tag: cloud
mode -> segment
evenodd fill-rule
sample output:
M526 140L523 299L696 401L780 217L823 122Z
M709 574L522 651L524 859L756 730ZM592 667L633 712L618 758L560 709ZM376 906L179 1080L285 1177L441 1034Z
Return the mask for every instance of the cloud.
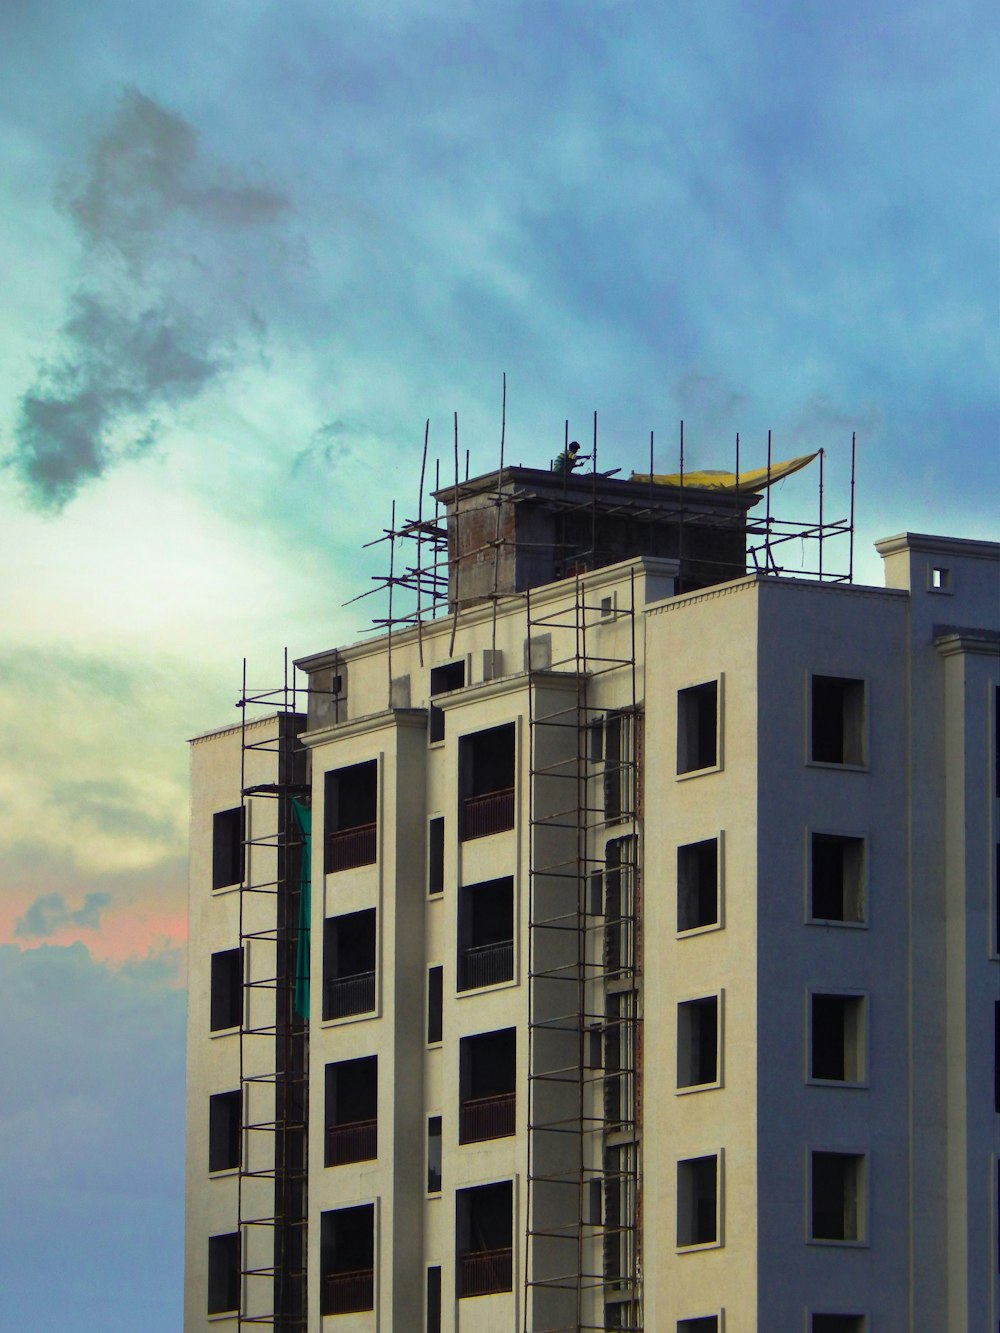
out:
M59 337L60 351L42 362L30 387L20 396L14 428L14 448L6 458L37 507L58 512L87 483L98 479L121 460L149 453L161 434L161 415L183 406L239 361L241 344L258 342L265 326L248 294L254 285L248 278L264 257L244 240L249 235L270 236L288 211L288 202L270 187L238 180L227 166L207 159L194 126L133 88L121 93L114 115L90 146L81 178L61 188L57 203L74 224L82 249L81 266Z
M98 930L103 910L111 903L111 895L103 892L86 893L80 908L70 910L62 893L52 892L35 900L15 923L14 934L21 937L40 938L51 936L61 929L70 926Z

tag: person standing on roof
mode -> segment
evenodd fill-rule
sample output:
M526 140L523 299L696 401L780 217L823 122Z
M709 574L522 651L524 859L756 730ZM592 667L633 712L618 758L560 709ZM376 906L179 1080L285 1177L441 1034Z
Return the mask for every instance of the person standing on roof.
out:
M576 441L571 441L552 463L552 471L558 474L566 475L574 470L578 462L583 461L590 456L579 454L580 444Z

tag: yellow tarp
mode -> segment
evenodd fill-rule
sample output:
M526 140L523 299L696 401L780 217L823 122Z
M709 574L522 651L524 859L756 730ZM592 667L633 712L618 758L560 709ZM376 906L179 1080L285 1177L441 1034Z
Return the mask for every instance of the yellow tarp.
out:
M736 474L723 471L706 471L684 472L683 486L730 492L741 491L758 491L794 473L808 465L819 454L815 452L781 462L772 462L770 469L764 467ZM632 472L631 481L642 483L678 487L683 483L680 474L656 474L652 475Z

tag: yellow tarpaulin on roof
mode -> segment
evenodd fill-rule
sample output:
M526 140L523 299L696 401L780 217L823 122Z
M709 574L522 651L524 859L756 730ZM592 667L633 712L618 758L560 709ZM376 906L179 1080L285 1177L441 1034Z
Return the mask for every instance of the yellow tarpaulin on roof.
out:
M760 490L802 469L818 456L815 452L785 461L772 463L770 469L764 467L737 474L723 471L704 471L684 472L683 486L730 492ZM649 484L650 480L657 485L679 487L683 483L680 474L641 474L633 472L630 481Z

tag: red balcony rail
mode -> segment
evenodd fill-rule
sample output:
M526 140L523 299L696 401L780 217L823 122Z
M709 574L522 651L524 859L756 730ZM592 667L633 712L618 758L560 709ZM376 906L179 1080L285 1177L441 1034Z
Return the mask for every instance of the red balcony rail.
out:
M465 990L483 987L511 980L513 976L513 940L465 948L461 953L461 978L460 989Z
M469 1143L510 1136L515 1132L516 1093L512 1091L491 1096L465 1100L461 1105L460 1116L460 1142Z
M328 833L326 843L326 867L328 873L350 869L376 863L377 822Z
M368 1012L375 1009L375 971L370 971L341 978L329 980L326 987L324 1014L324 1018L338 1018Z
M326 1127L326 1165L331 1166L375 1159L377 1155L377 1119L368 1120Z
M341 1314L374 1309L374 1269L371 1268L348 1272L327 1274L324 1280L322 1314Z
M506 1248L466 1253L460 1258L459 1295L463 1297L482 1295L512 1290L512 1248Z
M472 840L514 828L514 787L465 798L462 809L462 840Z

